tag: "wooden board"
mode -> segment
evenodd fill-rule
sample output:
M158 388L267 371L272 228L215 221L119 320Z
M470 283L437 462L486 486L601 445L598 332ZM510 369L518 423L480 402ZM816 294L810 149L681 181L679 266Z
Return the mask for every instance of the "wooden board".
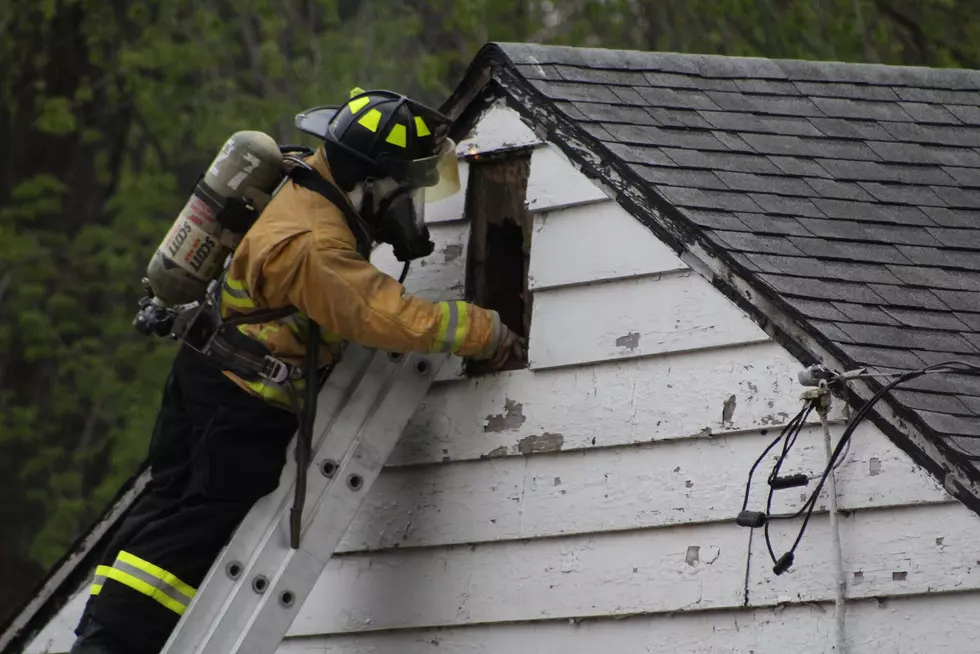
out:
M370 492L340 546L340 551L462 544L733 520L740 510L748 470L774 436L756 432L575 452L385 469ZM941 487L872 426L865 423L855 433L849 453L837 473L840 507L854 509L952 501ZM783 473L803 472L817 478L824 465L821 428L804 429ZM816 480L805 488L777 492L774 511L796 511L816 486ZM774 459L771 455L754 478L751 508L763 508L768 489L766 477ZM825 486L818 508L830 497Z
M535 294L529 345L530 367L535 370L613 360L618 360L765 341L770 338L738 308L695 272L687 272L559 289Z
M748 534L727 525L703 526L607 534L601 536L545 539L429 550L397 550L369 555L338 556L332 559L290 629L290 635L310 635L367 630L536 619L657 611L695 610L739 605L743 592ZM695 561L692 547L699 547Z
M560 150L551 145L543 145L536 148L532 155L531 166L526 195L526 205L529 211L535 212L548 211L560 208L608 200L609 196L576 168ZM648 232L648 238L653 239L653 235Z
M980 589L980 556L977 544L980 540L980 518L957 502L932 506L915 506L856 513L840 518L840 528L848 597L866 597ZM793 568L779 577L775 576L760 532L753 538L750 583L750 598L753 603L824 600L833 599L833 557L828 517L815 515L797 552ZM794 526L786 523L774 525L772 532L774 549L778 558L791 544L798 530L799 520Z
M407 292L434 301L464 299L466 254L469 236L469 224L465 222L452 223L436 224L429 227L431 239L435 246L433 253L427 257L413 261L404 284ZM396 279L401 275L404 264L395 258L390 245L382 244L372 254L371 261L379 270Z
M641 613L697 611L743 607L749 531L728 522L656 529L430 549L392 550L364 555L341 555L332 560L289 633L309 635L380 629L407 628ZM852 527L845 525L844 536L848 575L861 570L864 582L849 585L848 595L858 597L968 591L980 589L976 544L980 536L980 519L958 503L855 512ZM765 565L757 531L752 538L752 562L749 580L749 603L753 606L830 600L833 577L828 536L822 518L814 518L814 527L790 572L773 579L771 564Z
M617 620L549 621L430 630L419 630L307 639L287 640L277 651L282 654L593 654L597 652L668 654L783 654L790 651L805 654L831 651L834 641L833 606L825 603L762 609L730 610L669 615L649 615ZM980 629L980 592L894 599L885 601L865 600L848 605L846 625L848 651L857 654L919 654L935 652L962 654L975 651L975 635Z
M661 243L644 227L615 202L608 201L535 214L529 274L529 289L536 291L563 286L682 270L689 268L672 251Z
M797 372L803 367L780 346L770 341L758 344L539 372L522 370L433 387L410 422L389 464L434 462L520 454L524 452L557 451L691 437L696 434L777 428L787 423L802 407ZM737 397L730 421L722 422L724 406L732 394ZM835 415L840 415L841 404L834 405Z

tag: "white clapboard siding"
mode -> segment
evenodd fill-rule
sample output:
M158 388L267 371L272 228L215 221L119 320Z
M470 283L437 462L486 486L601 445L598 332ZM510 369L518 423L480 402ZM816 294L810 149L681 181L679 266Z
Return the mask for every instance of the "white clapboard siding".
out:
M691 271L661 276L651 276L593 285L571 287L535 294L529 341L529 365L534 370L734 345L770 340L761 328L702 277Z
M288 640L277 650L281 654L594 654L598 652L661 654L814 654L832 651L834 640L833 606L825 603L771 608L640 616L619 620L549 621L430 630L406 631ZM980 592L949 595L859 601L848 605L846 623L848 651L854 654L971 654L976 651L975 635L980 629Z
M469 223L465 222L430 225L430 237L435 246L433 253L424 258L412 261L408 275L404 283L407 292L434 301L460 299L464 297L466 251L469 237ZM401 274L404 264L395 258L390 245L383 244L372 253L371 262L384 273L397 279Z
M855 513L839 517L839 523L848 597L888 596L931 592L980 590L980 550L977 545L980 534L980 517L957 502L931 506L912 506ZM752 544L752 563L749 584L751 602L764 604L785 601L829 600L833 598L834 571L829 522L827 516L814 516L795 557L794 566L786 573L776 577L761 532L755 535ZM771 530L774 550L777 558L791 545L798 531L799 520L792 524L775 522Z
M332 559L290 628L290 635L311 635L366 630L601 615L623 615L638 612L661 612L741 606L745 580L745 561L749 534L727 523L667 529L609 533L596 536L528 540L439 549L393 550L367 555L343 555Z
M527 124L525 124L517 112L501 103L497 103L484 113L472 131L457 144L456 152L459 157L477 155L482 152L498 151L540 145L542 141Z
M343 555L333 559L291 628L293 636L377 629L412 628L558 618L704 610L743 607L750 531L729 522L656 529L429 549L396 550L356 555ZM841 522L850 598L980 590L976 542L980 518L957 503L855 512ZM752 553L749 577L749 605L758 606L832 600L834 576L826 516L816 516L791 570L778 578L773 574L760 531L752 534ZM787 529L772 530L777 557L792 540ZM854 571L862 573L862 583L854 583Z
M342 552L384 548L450 545L734 520L740 509L748 470L774 436L756 432L575 452L385 469L370 492L340 546ZM837 472L839 505L848 510L952 501L938 483L914 464L871 425L863 425L855 432L849 454ZM804 429L783 474L802 472L816 478L825 464L822 430L814 426ZM797 511L816 486L816 480L806 488L780 491L775 495L774 512ZM754 479L751 508L762 509L768 489L766 478L774 456L770 456ZM828 489L824 487L818 507L827 503Z
M771 342L575 368L535 372L522 370L433 387L409 423L389 463L393 464L424 463L518 454L528 451L549 451L601 447L690 437L697 434L776 428L785 424L802 408L797 373L803 366L780 346ZM736 399L730 422L722 422L725 403L733 394ZM834 403L833 415L840 416L841 403Z
M532 152L530 172L527 184L525 205L529 211L537 212L608 200L609 196L579 171L557 147L550 145L541 145Z
M649 230L643 226L617 203L608 200L601 202L535 214L529 270L529 289L536 292L556 287L682 270L689 268L672 251L650 235Z

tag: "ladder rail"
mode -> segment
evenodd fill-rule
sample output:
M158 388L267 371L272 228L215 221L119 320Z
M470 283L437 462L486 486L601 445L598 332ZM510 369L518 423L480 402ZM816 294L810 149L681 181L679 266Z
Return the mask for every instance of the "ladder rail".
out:
M293 489L296 482L295 448L298 440L295 434L287 449L286 461L276 490L258 500L237 528L212 565L184 614L175 627L160 654L177 654L191 651L193 640L204 636L201 625L213 623L221 613L227 609L226 604L237 581L246 571L245 565L254 562L241 558L243 552L256 552L273 523L274 517L291 506ZM372 352L362 347L348 347L341 362L327 379L318 396L317 414L313 434L313 451L317 450L332 427L339 413L365 375L372 360Z
M217 559L160 654L203 652L218 654L271 654L281 641L347 531L358 510L444 361L448 355L392 355L351 345L320 393L302 522L302 541L298 551L289 547L289 515L296 479L296 462L290 455L277 489L256 503ZM289 449L292 454L296 444L295 436Z

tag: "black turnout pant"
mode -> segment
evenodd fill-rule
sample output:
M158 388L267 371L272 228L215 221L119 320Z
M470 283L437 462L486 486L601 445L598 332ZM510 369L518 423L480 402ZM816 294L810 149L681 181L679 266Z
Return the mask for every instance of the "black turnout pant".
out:
M183 346L176 356L165 387L148 454L152 478L103 553L88 602L78 627L72 654L155 654L160 651L210 566L256 500L276 489L285 460L286 448L297 428L297 417L243 391L192 349Z

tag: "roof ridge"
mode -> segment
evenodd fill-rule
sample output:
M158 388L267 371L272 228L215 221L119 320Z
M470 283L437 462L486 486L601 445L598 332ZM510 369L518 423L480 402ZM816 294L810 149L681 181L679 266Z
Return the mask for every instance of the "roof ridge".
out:
M511 42L493 42L486 44L496 48L516 66L554 65L602 70L623 70L673 72L715 79L743 78L908 86L954 90L980 90L980 70L841 61L661 51Z

